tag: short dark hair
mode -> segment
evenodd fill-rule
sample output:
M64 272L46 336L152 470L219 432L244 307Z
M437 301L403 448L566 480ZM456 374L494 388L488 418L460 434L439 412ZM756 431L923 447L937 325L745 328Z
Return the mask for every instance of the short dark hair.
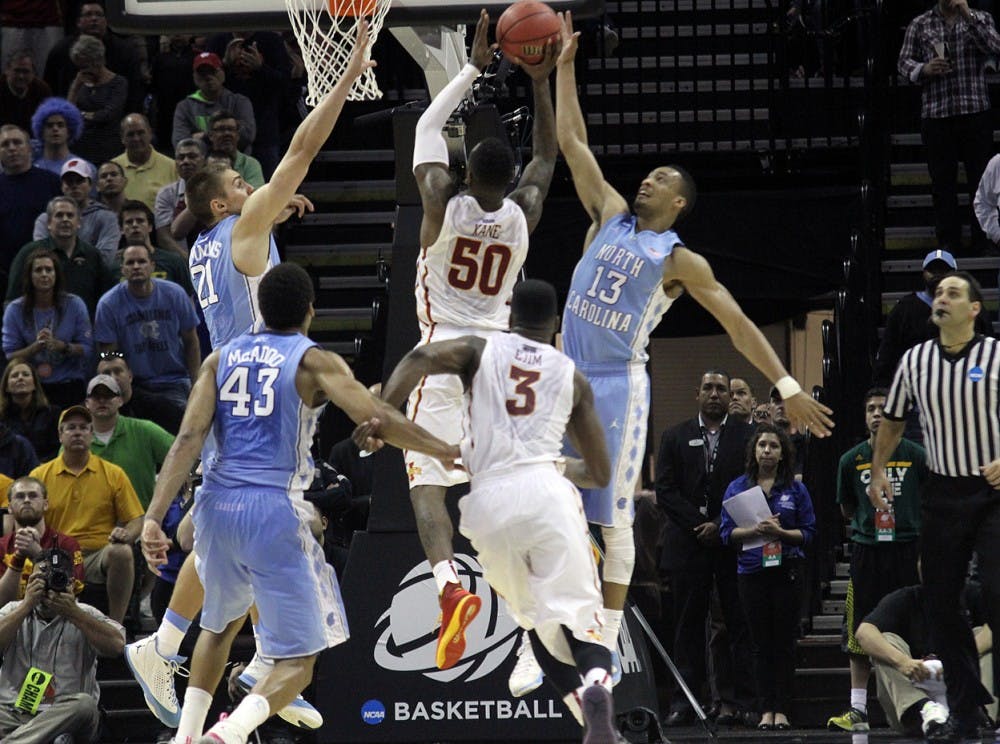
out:
M494 188L500 190L505 189L513 178L515 165L513 153L508 145L497 137L487 137L482 140L473 148L468 157L468 166L476 181L489 188Z
M115 167L123 177L126 175L125 171L122 165L112 160L106 160L99 165L96 172L98 172L106 165L111 165Z
M238 117L231 111L224 109L220 109L211 114L208 120L208 126L209 132L217 121L228 120L233 120L239 122Z
M886 388L879 386L875 386L866 391L863 398L863 405L866 406L871 399L877 397L888 397L888 391Z
M697 200L697 187L692 176L687 170L677 164L672 164L667 166L678 174L680 182L678 189L681 196L685 199L686 203L684 207L679 213L677 217L678 222L689 214L693 209Z
M949 277L954 277L964 280L968 285L968 296L970 301L975 302L979 302L982 306L984 302L984 297L982 288L979 282L967 271L954 270L950 271L940 278L939 283Z
M558 306L556 292L553 286L547 282L535 279L527 279L516 284L513 290L511 302L511 315L521 325L532 327L542 326L558 314Z
M133 199L129 199L124 202L122 207L118 214L118 221L120 229L123 226L124 214L126 212L140 211L145 213L148 222L151 226L155 226L155 219L154 214L147 204L141 201Z
M712 375L718 375L724 377L727 381L727 385L731 383L731 376L727 371L721 368L709 368L704 371L699 379L699 388L705 376Z
M297 328L307 316L309 306L315 299L313 283L307 272L298 264L287 262L278 265L266 272L258 287L258 304L265 323L269 329L281 331Z
M187 206L199 221L205 224L211 224L214 218L210 204L212 199L225 197L225 186L222 176L228 169L218 164L208 164L193 175L185 184Z

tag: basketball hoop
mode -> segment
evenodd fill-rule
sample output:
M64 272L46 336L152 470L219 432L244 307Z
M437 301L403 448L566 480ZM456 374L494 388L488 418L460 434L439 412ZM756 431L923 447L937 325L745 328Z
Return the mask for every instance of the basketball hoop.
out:
M371 43L364 59L369 59L371 46L375 43L392 0L328 0L284 0L292 27L299 45L308 80L307 106L316 106L331 90L344 73L353 52L359 21L368 18ZM373 71L370 67L355 81L348 95L348 101L381 99L382 93L378 87Z

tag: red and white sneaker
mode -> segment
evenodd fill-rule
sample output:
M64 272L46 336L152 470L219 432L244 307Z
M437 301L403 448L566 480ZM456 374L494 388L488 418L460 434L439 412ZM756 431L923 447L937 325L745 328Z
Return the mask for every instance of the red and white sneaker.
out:
M479 612L481 605L481 600L478 596L467 591L458 583L450 582L445 585L439 600L442 612L436 655L436 664L439 669L447 669L455 665L463 655L465 648L465 630Z

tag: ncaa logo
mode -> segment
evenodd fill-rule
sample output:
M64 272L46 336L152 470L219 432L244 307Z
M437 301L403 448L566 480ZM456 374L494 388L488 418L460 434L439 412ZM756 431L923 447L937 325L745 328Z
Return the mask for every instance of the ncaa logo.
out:
M984 375L984 371L978 365L969 370L968 375L969 380L973 382L977 382L983 379Z
M366 724L375 726L384 722L385 718L385 707L381 701L373 699L365 702L362 707L361 712L362 721Z
M507 605L484 580L482 567L475 558L466 554L456 554L453 560L464 587L482 599L482 606L478 616L466 631L467 648L461 660L452 668L443 671L436 667L436 650L440 611L437 588L429 562L425 560L409 571L400 582L389 607L379 618L375 626L376 643L374 649L374 661L383 669L402 672L417 672L437 681L472 681L486 676L501 666L512 652L518 641L520 629L510 613Z

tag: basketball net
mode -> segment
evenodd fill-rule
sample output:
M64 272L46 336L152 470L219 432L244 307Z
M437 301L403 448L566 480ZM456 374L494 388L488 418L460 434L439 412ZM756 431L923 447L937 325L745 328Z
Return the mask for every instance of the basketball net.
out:
M320 0L285 0L292 28L299 45L308 80L307 106L316 106L331 90L344 74L354 49L358 26L361 20L368 18L371 43L364 57L367 62L392 0ZM377 84L373 70L369 68L353 83L346 100L375 100L381 98L382 93Z

